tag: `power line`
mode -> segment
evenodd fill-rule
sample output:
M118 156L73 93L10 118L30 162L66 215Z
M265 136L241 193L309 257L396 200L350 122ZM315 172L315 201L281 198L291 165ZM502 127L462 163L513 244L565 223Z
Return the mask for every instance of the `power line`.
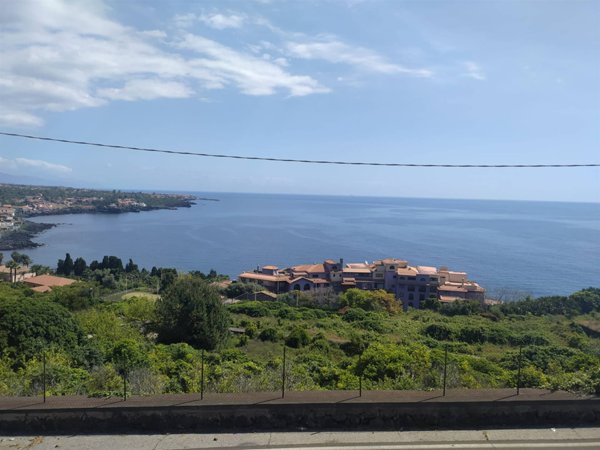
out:
M363 162L327 160L315 160L301 159L279 158L255 156L249 156L205 153L130 146L64 139L4 132L0 131L0 135L13 137L80 145L148 152L192 156L233 159L295 163L318 164L341 165L364 166L407 167L438 168L564 168L587 167L600 167L600 163L570 164L435 164L401 163Z

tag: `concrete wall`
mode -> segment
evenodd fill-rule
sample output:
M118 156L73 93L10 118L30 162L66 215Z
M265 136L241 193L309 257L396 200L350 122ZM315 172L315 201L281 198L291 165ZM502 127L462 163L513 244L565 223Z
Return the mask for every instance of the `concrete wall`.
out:
M320 430L408 430L431 429L461 429L550 426L554 427L577 426L600 426L600 399L584 400L485 402L372 403L364 404L341 403L331 404L274 404L153 407L105 407L89 409L21 410L6 410L0 412L0 434L69 433L116 433L217 432Z

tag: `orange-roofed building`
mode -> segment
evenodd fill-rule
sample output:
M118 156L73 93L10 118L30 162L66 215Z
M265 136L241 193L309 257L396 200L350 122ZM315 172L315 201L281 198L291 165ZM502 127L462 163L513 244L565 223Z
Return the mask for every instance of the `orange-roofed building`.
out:
M39 292L48 292L54 287L69 286L77 281L72 279L50 275L39 275L24 280L25 283L31 286L34 291Z

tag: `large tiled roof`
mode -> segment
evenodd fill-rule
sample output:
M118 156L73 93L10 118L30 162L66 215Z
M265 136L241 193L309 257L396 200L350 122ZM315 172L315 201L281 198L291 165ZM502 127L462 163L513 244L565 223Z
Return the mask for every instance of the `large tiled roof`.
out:
M430 275L436 275L437 273L437 269L436 267L428 266L417 266L416 268L419 274Z
M407 276L416 276L418 272L417 271L414 267L409 267L405 268L399 268L395 271L398 275Z
M239 278L243 278L250 279L268 281L285 281L289 278L284 275L273 275L263 274L252 272L245 272L241 274L240 273Z
M35 286L46 286L50 287L61 286L65 286L70 285L76 282L75 280L67 278L54 276L50 275L41 275L25 279L24 282Z
M442 291L459 292L467 292L466 288L461 286L449 285L445 284L438 287L438 291Z
M303 265L293 266L291 267L292 271L296 273L304 272L309 273L324 273L325 269L324 264L305 264L307 265Z

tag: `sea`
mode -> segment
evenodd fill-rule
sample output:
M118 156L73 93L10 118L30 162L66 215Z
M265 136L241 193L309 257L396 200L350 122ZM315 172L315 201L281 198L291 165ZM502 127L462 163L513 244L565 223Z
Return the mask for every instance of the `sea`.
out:
M479 282L490 294L513 293L533 295L565 295L586 287L600 287L600 204L580 203L359 197L222 193L192 193L200 197L209 197L219 201L199 200L190 208L119 214L84 214L35 217L34 221L58 224L35 238L43 246L25 251L37 263L55 267L57 260L69 252L73 258L82 256L88 263L105 255L117 255L125 261L131 258L141 267L173 267L183 271L198 270L205 272L214 269L235 279L239 273L267 264L281 267L343 258L345 262L361 262L393 257L406 260L412 265L446 266L452 270L468 272L469 278Z

